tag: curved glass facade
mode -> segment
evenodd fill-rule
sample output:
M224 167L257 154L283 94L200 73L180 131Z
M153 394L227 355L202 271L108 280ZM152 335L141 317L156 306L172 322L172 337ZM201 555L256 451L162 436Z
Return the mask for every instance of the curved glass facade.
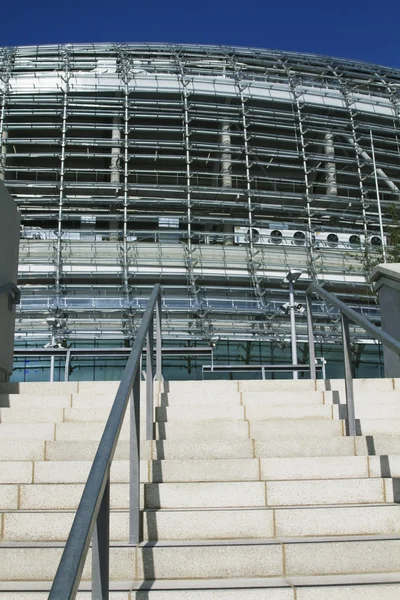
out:
M309 279L325 282L347 302L377 323L380 314L365 275L390 242L390 226L400 187L400 71L368 64L324 57L244 48L131 44L76 45L0 48L0 126L1 148L0 174L21 210L20 284L23 292L16 330L18 342L42 345L55 341L89 345L130 343L153 283L162 282L165 338L192 342L274 342L284 347L288 340L288 318L280 306L287 301L287 291L280 285L290 267L304 271L297 285L299 301ZM333 343L338 337L337 315L322 302L315 301L319 341ZM305 318L299 315L299 341L306 339ZM356 342L364 343L361 332L354 332Z

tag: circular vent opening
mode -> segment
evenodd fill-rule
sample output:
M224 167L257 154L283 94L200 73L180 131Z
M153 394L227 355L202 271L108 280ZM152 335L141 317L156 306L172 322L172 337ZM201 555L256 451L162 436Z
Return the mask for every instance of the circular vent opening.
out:
M361 244L361 240L359 236L357 235L351 235L349 239L349 243L353 246L360 246Z
M270 235L270 236L272 243L277 244L281 244L282 242L282 232L278 230L273 230Z
M246 241L251 241L254 243L255 243L259 242L260 238L260 233L258 229L252 228L253 229L249 229L246 234Z
M293 236L294 242L297 245L304 245L305 243L305 233L301 231L296 231Z
M370 241L371 245L376 246L381 246L382 244L381 238L377 236L372 236L370 239Z
M338 244L338 240L339 242L338 236L335 234L332 233L328 235L327 238L328 245L332 247L336 247Z

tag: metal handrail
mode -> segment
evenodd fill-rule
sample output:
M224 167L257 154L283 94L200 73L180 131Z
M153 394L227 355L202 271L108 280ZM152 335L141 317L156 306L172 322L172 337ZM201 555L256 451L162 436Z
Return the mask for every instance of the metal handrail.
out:
M340 311L344 358L346 403L347 407L347 435L352 436L358 435L357 434L354 400L353 379L349 329L349 320L358 325L400 357L400 343L394 338L381 329L372 324L367 318L353 310L335 296L316 283L311 283L306 292L309 346L310 365L315 363L311 358L315 356L313 327L312 318L311 297L312 293L315 293L335 307ZM311 378L315 378L315 372L311 371Z
M311 372L311 366L308 364L263 364L241 365L234 364L216 365L202 365L202 375L204 380L204 373L229 372L260 372L263 380L265 380L265 376L266 372ZM324 374L325 370L325 362L315 364L315 371L320 370L325 380Z
M21 294L20 290L15 283L11 282L6 283L0 286L0 295L4 293L8 293L8 310L12 310L12 306L20 303Z
M140 523L140 362L143 348L146 343L147 356L153 357L153 317L156 312L156 379L161 379L161 308L160 285L155 285L146 308L97 451L82 496L49 596L49 600L72 599L76 597L92 535L92 599L107 599L109 591L109 536L110 498L110 469L128 404L130 402L130 469L129 544L138 544L141 538ZM153 439L153 416L154 412L153 395L153 360L147 360L146 393L146 439Z
M74 357L99 356L108 356L125 358L130 356L131 348L109 348L105 347L97 348L86 347L68 348L60 347L62 348L14 348L14 357L20 357L25 358L33 356L49 358L53 357L58 357L65 358L64 373L64 381L69 382L69 372L71 361ZM199 347L187 348L163 346L161 352L163 356L176 356L180 357L184 356L207 357L212 357L212 348L208 347ZM146 357L146 349L144 348L141 353Z

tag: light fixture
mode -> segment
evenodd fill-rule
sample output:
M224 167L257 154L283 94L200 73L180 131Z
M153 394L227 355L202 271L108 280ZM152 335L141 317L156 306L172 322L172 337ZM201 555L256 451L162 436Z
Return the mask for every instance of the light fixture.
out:
M302 274L303 273L301 270L297 269L290 269L286 276L286 280L290 282L294 282L298 280Z

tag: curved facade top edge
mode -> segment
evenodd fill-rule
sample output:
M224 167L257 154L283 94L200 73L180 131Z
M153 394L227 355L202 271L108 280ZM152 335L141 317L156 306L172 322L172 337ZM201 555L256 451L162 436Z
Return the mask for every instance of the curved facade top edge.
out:
M46 75L34 77L25 75L11 79L8 83L8 93L13 94L44 93L61 93L65 91L65 82L60 75ZM69 78L68 89L72 92L78 92L113 91L124 88L124 83L118 76L97 76L77 75ZM198 93L226 97L237 97L240 92L236 83L230 79L203 77L192 77L188 87L191 93ZM181 91L182 85L179 77L168 75L153 77L147 77L138 75L128 85L129 92L136 91L145 92L172 93ZM246 85L245 97L287 103L293 103L293 93L289 85L282 84L278 85L264 84L249 81ZM306 105L318 105L333 108L346 108L346 100L338 90L330 90L329 96L324 88L308 87L302 87L301 95ZM389 99L359 93L354 96L354 108L362 112L383 115L396 116L393 106ZM0 90L4 89L4 85L0 80Z
M333 63L357 68L361 71L382 71L400 76L400 69L395 67L355 59L325 55L314 53L300 52L244 46L226 45L188 44L154 42L149 43L143 42L97 42L95 43L73 43L19 46L0 47L0 53L7 51L14 51L25 55L36 54L39 50L44 52L59 51L66 49L73 51L104 52L113 52L120 48L154 51L166 50L171 52L184 51L190 52L197 51L225 53L240 56L247 56L271 58L304 59L314 63L327 64Z

